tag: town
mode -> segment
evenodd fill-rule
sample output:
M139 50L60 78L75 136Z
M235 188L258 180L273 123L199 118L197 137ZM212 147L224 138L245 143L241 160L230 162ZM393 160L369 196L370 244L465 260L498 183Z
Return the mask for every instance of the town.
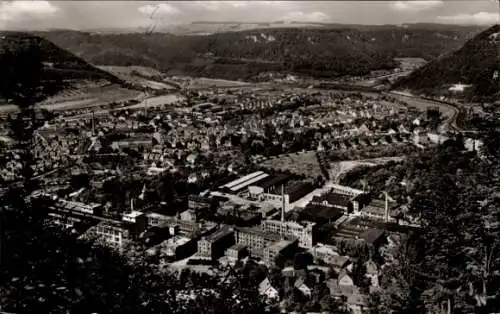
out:
M325 281L333 298L345 298L348 308L354 313L365 313L369 306L369 294L379 289L379 270L393 258L393 250L402 236L419 229L419 220L405 211L405 204L395 200L387 192L377 193L372 189L359 189L341 184L341 179L351 170L365 164L380 165L400 163L406 154L438 145L453 135L442 113L450 114L438 106L418 108L390 95L318 90L246 88L216 88L184 92L163 103L147 100L135 105L117 104L110 110L78 109L52 113L52 118L35 132L35 154L39 158L33 173L43 181L42 189L33 193L32 198L52 200L48 221L78 233L81 238L94 239L124 254L145 256L162 271L179 273L186 269L209 274L227 270L221 266L252 261L269 270L277 270L306 300L310 298L316 284ZM20 166L15 153L5 141L2 176L5 181L18 179ZM265 276L259 284L259 292L273 302L284 301L286 297L283 286ZM478 150L482 142L468 138L466 145L470 151ZM8 128L4 128L4 137L8 138Z

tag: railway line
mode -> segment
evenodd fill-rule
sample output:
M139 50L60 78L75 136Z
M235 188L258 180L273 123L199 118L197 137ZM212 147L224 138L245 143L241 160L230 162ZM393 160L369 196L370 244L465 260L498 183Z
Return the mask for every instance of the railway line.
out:
M459 104L447 101L440 100L427 97L416 96L398 92L392 91L383 93L389 96L396 96L419 100L423 102L427 102L429 105L433 105L446 110L451 110L452 114L443 122L442 127L447 128L452 131L459 132L463 134L479 134L480 132L476 130L471 130L465 129L460 126L460 122L464 117L464 109Z

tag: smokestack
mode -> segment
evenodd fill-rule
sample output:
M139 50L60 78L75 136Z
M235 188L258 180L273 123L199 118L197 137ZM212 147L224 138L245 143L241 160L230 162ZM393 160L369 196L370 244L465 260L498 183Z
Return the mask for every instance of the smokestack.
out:
M284 223L285 204L284 191L284 184L282 184L281 189L282 204L281 215L280 233L280 236L282 240L283 238L283 234L284 230L283 230L285 226Z
M130 211L132 212L134 209L133 198L131 198L130 203Z
M94 111L92 111L92 134L94 137L95 133L95 125L94 116L94 114L95 116Z
M385 196L385 213L384 218L385 222L388 222L389 221L389 217L388 200L388 196L387 192L384 192Z
M284 188L284 184L282 184L281 189L282 204L281 217L281 222L284 222L285 205Z

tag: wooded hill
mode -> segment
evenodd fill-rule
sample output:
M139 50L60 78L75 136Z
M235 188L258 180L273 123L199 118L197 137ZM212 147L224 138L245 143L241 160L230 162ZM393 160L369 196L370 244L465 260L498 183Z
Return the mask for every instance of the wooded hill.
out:
M27 48L37 50L44 63L45 67L44 72L44 78L47 79L61 78L65 80L107 80L114 83L121 82L114 76L91 65L85 61L71 53L59 47L45 38L34 35L18 32L0 32L0 56L7 50L15 54L17 51Z
M385 26L369 28L292 28L258 29L246 31L221 33L204 36L180 36L164 33L131 33L127 34L91 33L71 31L49 31L38 34L93 64L108 65L139 65L152 67L168 73L234 79L250 79L263 72L282 72L324 77L366 74L373 70L389 69L397 66L393 57L421 57L428 60L459 47L476 33L475 28L466 27L440 28L429 26L407 28L396 26Z
M495 25L475 37L464 44L464 46L457 50L449 53L427 64L406 77L395 83L394 88L399 89L408 89L420 93L424 93L430 95L439 95L448 91L449 87L455 84L461 84L472 85L469 90L465 91L466 96L470 98L498 97L500 89L500 25Z

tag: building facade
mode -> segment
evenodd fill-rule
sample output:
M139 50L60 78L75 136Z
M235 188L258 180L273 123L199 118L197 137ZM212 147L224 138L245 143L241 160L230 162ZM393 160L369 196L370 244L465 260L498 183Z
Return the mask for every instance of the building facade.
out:
M280 236L272 233L266 232L259 228L236 228L235 231L236 239L236 243L246 245L251 255L256 257L263 258L264 254L264 248L277 241L280 240Z
M211 205L211 199L207 197L205 197L194 195L189 195L188 200L188 207L189 209L198 210L206 210L210 209Z
M234 245L227 249L225 255L230 258L234 260L238 260L242 258L247 255L247 246L242 244L234 244Z
M298 240L299 246L305 248L312 248L314 244L314 236L315 228L316 224L311 222L299 223L292 221L268 220L264 220L266 221L262 221L261 226L264 231L278 235L282 235L286 237L296 237Z
M277 256L281 254L283 256L287 258L291 258L297 250L298 246L298 242L297 238L292 240L280 240L264 248L263 253L263 261L268 265L273 265Z
M234 231L230 228L222 228L207 236L201 238L198 242L198 255L211 258L213 260L217 259L224 255L226 249L232 246L235 242Z
M107 221L101 221L96 225L90 228L83 236L92 238L94 237L101 241L105 244L114 249L121 250L132 240L132 236L130 228L131 224L127 223L123 223L118 221L114 222Z

